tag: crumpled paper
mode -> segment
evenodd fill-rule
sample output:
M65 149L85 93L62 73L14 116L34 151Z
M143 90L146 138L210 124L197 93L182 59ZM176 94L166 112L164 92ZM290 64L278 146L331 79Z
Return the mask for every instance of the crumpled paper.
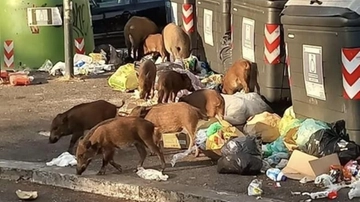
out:
M49 162L46 163L47 166L58 166L60 167L73 166L77 165L77 161L74 155L72 155L68 152L63 152L59 157L55 158L54 158Z

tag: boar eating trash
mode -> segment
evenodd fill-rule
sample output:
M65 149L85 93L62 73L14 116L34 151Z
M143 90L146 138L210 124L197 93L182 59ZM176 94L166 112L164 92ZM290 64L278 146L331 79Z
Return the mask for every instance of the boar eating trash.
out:
M63 113L58 114L52 121L49 139L49 143L53 144L57 142L61 137L73 134L72 136L68 150L69 153L73 154L74 146L77 141L80 137L84 135L84 130L89 130L97 124L105 120L110 118L114 118L117 114L117 110L123 106L125 103L123 100L121 105L117 106L108 102L104 100L99 100L87 103L83 103L75 106L68 110Z
M154 142L155 132L154 124L142 118L136 117L118 117L106 120L93 127L86 136L82 137L79 142L76 153L77 163L76 172L79 176L84 172L94 157L98 154L103 154L103 163L98 175L105 175L106 167L109 163L120 172L122 172L121 165L115 163L113 157L114 157L115 149L128 146L134 144L140 156L140 160L137 166L137 169L141 168L147 155L146 147L147 147L158 156L161 162L162 173L165 168L165 161L162 153Z

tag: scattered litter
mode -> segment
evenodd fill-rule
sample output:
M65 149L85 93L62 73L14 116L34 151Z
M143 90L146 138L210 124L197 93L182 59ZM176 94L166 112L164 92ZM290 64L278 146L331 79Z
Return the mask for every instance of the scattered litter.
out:
M333 184L333 179L330 175L326 174L322 174L318 176L315 179L314 183L317 185L322 185L326 187L327 187Z
M281 159L281 161L274 167L281 169L285 167L286 167L286 166L288 162L288 160L286 159Z
M16 195L17 195L19 199L24 200L33 200L38 198L38 192L36 191L27 191L18 190L16 191Z
M300 183L304 184L310 181L308 179L307 177L303 177L300 181Z
M144 179L149 180L163 181L167 181L167 180L169 176L167 175L165 175L161 172L157 170L153 169L146 169L142 167L140 167L136 173L138 176Z
M266 171L267 178L268 177L272 180L276 182L283 181L287 180L286 179L286 176L282 173L280 169L276 168L271 168Z
M349 192L348 191L348 196L350 200L357 197L360 197L360 181L357 181L353 183L350 186L351 188Z
M262 186L262 180L260 179L256 179L252 180L248 187L248 195L251 196L259 196L263 193Z
M319 199L326 198L333 199L337 198L337 191L330 191L326 190L326 191L315 192L313 193L305 192L301 194L303 195L310 196L311 199Z
M73 166L77 165L77 162L75 156L70 154L69 152L63 152L59 157L55 158L54 158L49 162L46 163L47 166L58 166L60 167Z
M172 166L173 167L174 167L177 161L182 159L189 155L192 152L196 150L196 146L194 146L189 150L187 150L181 153L174 154L172 160L170 162Z
M291 195L296 196L302 195L301 194L301 192L295 192L291 191Z
M50 135L50 131L39 131L38 134L44 136L49 137Z

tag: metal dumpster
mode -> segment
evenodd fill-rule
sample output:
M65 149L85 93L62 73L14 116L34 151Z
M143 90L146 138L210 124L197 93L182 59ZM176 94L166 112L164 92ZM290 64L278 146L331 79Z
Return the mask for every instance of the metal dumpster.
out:
M6 0L0 0L0 39L1 69L9 69L21 67L39 68L47 59L51 60L54 64L59 61L64 61L64 41L62 13L63 0L26 0L22 1ZM81 53L90 53L94 48L94 43L92 25L88 0L73 0L73 20L74 52ZM34 8L35 6L36 10L28 10L28 8Z
M346 120L346 126L350 136L355 142L360 143L360 79L360 42L359 38L360 34L360 1L356 0L344 0L340 2L327 1L323 0L321 4L316 3L311 4L310 1L301 1L289 0L282 14L281 21L284 27L285 41L287 45L293 107L296 114L300 117L309 117L321 120L327 122L332 122L341 119Z
M232 62L229 56L223 59L223 62L220 58L220 54L224 51L221 44L224 35L228 34L230 39L231 23L231 16L230 12L231 0L196 0L197 12L197 29L202 42L198 44L198 49L204 49L205 55L205 59L209 64L211 69L219 73L224 73L231 64ZM232 53L227 53L228 55Z
M246 59L254 63L253 67L257 74L257 78L255 78L260 88L260 93L270 102L274 102L289 99L290 97L290 91L285 62L285 49L283 39L283 35L282 26L280 22L280 14L287 0L232 0L231 5L231 9L233 24L233 35L232 42L233 46L232 57L233 62L242 58Z

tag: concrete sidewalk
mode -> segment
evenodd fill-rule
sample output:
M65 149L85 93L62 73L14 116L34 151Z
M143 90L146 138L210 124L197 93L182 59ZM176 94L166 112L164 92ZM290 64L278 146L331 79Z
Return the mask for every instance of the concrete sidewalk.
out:
M139 201L154 202L164 202L169 201L173 202L180 201L193 202L200 201L213 202L232 201L262 201L267 202L280 200L263 199L257 200L253 197L242 194L238 194L227 192L217 192L212 190L200 188L195 186L186 186L177 184L171 182L171 178L165 182L148 181L140 178L131 177L120 174L108 174L104 176L96 176L94 171L87 171L86 175L78 176L74 174L75 169L68 167L64 168L54 167L48 167L43 163L28 162L7 160L0 160L0 178L5 179L16 180L20 179L40 184L72 189L72 190L81 191L119 198Z

